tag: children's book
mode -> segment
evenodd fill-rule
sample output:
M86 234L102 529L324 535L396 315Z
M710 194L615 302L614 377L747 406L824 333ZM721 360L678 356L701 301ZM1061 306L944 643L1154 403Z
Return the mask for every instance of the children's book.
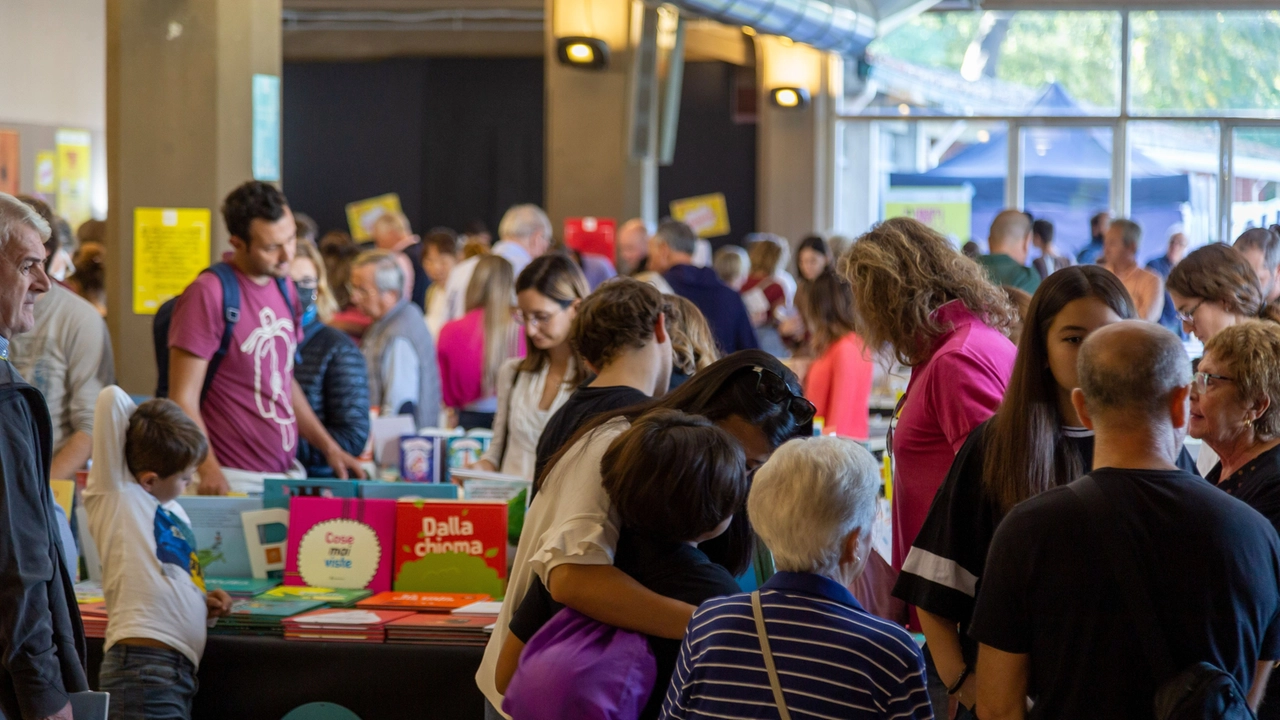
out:
M425 499L443 499L454 500L459 499L461 489L456 485L448 483L373 482L360 482L359 487L360 498L369 499L398 499L406 497L415 497Z
M261 498L182 495L177 501L190 519L192 529L196 537L198 559L205 577L248 578L254 577L241 513L263 510L263 502Z
M474 594L410 592L389 591L377 594L357 603L358 608L381 610L406 610L420 612L448 613L457 608L490 599L488 595Z
M297 497L351 498L357 497L357 482L352 480L324 479L311 479L265 478L261 505L266 508L277 508L289 509L291 499Z
M318 600L324 602L331 608L345 608L353 606L357 601L371 596L371 591L364 589L350 589L297 586L279 586L263 592L256 598L260 600Z
M472 593L501 597L504 593L507 574L507 503L500 501L435 501L401 500L397 504L394 589L405 591Z
M508 542L511 547L518 545L520 535L531 492L532 482L517 476L473 470L453 470L453 481L463 486L464 500L500 500L508 503Z
M248 598L256 596L279 585L282 580L276 579L206 577L206 587L210 590L220 589L226 592L234 598Z
M368 589L376 593L390 589L396 519L396 502L391 500L297 497L292 500L289 523L289 534L284 585L352 589Z

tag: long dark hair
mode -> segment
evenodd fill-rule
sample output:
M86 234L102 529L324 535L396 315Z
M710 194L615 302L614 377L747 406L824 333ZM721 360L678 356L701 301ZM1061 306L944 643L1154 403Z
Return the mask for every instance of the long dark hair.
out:
M1058 384L1048 365L1047 335L1054 318L1072 301L1089 297L1099 299L1123 319L1135 318L1133 301L1121 282L1110 272L1092 264L1064 268L1052 274L1042 283L1032 299L1019 343L1016 361L1003 401L986 430L983 475L983 491L1005 514L1018 503L1051 488L1071 482L1087 470L1084 460L1074 446L1063 437L1057 390Z
M716 422L735 416L760 429L773 449L793 438L812 436L812 422L797 423L788 405L769 402L756 390L759 377L758 368L781 377L794 392L799 392L800 386L797 376L772 355L758 350L744 350L724 358L697 373L683 385L664 396L640 404L599 415L584 425L549 461L535 484L535 494L549 476L552 470L577 442L603 425L621 417L631 423L649 411L657 409L677 410ZM745 509L736 514L728 530L721 536L700 546L712 560L722 565L736 576L745 571L750 565L754 538ZM655 463L654 472L662 472L661 467Z

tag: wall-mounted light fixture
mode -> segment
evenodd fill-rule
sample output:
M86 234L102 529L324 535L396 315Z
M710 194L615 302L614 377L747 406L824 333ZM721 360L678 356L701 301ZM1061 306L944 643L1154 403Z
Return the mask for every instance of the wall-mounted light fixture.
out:
M557 38L557 54L560 62L564 64L585 69L598 70L606 68L609 60L609 47L602 39L582 36Z
M810 102L810 95L808 90L804 88L794 87L780 87L772 90L770 95L772 101L775 106L786 109L801 109L808 106Z

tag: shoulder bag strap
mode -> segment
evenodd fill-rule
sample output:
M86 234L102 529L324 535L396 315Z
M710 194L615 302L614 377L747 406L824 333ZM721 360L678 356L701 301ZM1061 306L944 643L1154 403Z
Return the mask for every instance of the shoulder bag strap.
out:
M1093 535L1108 563L1121 592L1142 646L1157 675L1157 683L1170 679L1176 672L1167 642L1153 615L1154 607L1146 586L1142 581L1143 572L1132 550L1132 543L1122 535L1118 521L1099 484L1093 476L1087 475L1069 486L1093 517L1096 530Z
M781 720L790 720L790 715L783 695L766 631L762 610L759 591L753 591L751 595L752 608L759 641L765 665L777 708L780 714Z
M502 465L509 448L510 426L512 418L511 411L512 398L521 373L518 364L513 375L510 387L508 388L504 412L504 422L502 444L502 452L498 460L497 472L501 472Z

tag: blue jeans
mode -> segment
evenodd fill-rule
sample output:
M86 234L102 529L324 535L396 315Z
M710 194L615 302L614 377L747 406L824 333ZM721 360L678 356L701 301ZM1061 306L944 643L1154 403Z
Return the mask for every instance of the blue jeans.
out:
M109 720L190 720L193 700L198 687L195 668L188 658L175 650L135 646L115 645L106 653L100 669L99 690L110 693Z

